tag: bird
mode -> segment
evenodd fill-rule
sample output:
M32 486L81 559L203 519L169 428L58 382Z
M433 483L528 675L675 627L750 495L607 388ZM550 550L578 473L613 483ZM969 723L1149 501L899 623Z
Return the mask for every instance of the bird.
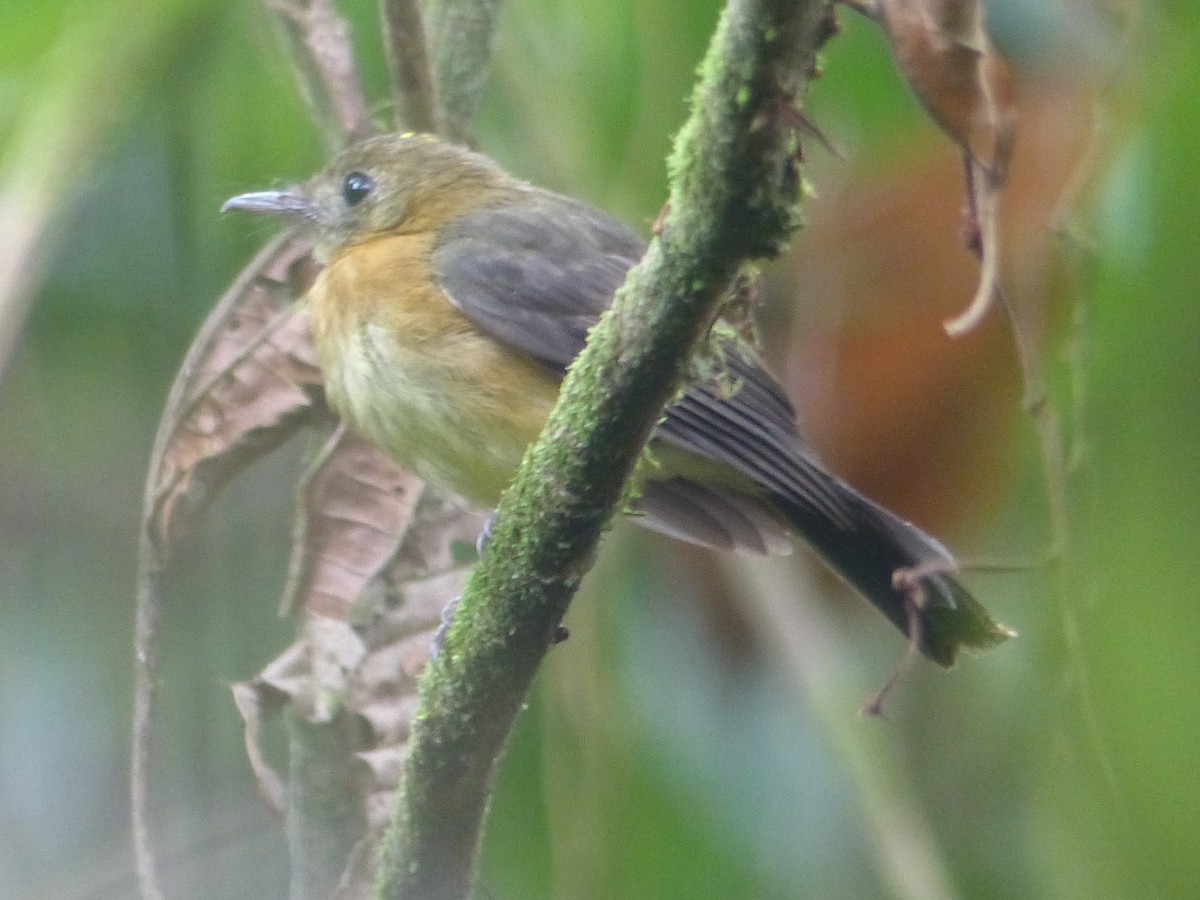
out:
M587 203L522 181L485 155L427 134L393 133L368 138L344 149L317 175L293 187L239 194L221 208L284 216L310 236L321 271L305 297L329 405L366 439L425 480L482 507L494 509L528 446L542 430L567 368L584 347L588 334L645 250L646 242L622 222ZM948 668L963 648L987 648L1010 635L955 578L956 560L937 540L862 494L830 470L799 432L792 403L743 336L724 336L729 387L700 379L686 386L666 408L647 445L655 464L639 468L641 481L630 504L636 523L701 546L761 554L787 553L801 539L838 575L884 613L925 656Z

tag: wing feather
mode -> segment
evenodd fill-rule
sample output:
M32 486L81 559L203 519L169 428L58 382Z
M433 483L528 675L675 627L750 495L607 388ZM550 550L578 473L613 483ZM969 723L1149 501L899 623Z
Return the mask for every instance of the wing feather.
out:
M544 364L563 371L584 347L587 332L606 308L631 267L644 253L644 242L619 222L580 202L556 197L551 209L544 194L535 200L479 211L459 219L439 235L432 253L432 265L449 300L479 327Z
M620 222L578 200L539 193L534 197L466 215L440 233L432 251L433 268L448 299L480 328L560 373L584 347L588 331L606 308L631 267L643 254L645 243ZM749 351L731 348L727 362L737 387L728 397L704 384L694 385L668 407L655 435L659 440L729 466L756 482L769 493L781 495L849 529L853 522L841 483L818 463L796 431L794 410L783 391ZM728 505L728 497L713 495L709 504L715 510ZM670 493L682 501L679 487Z

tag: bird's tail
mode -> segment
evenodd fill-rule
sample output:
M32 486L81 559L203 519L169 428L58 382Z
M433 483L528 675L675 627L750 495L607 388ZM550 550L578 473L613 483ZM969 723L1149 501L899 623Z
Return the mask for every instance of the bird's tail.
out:
M946 667L952 665L961 647L982 648L1002 642L1014 633L991 619L986 610L951 575L956 566L952 555L936 540L863 496L848 485L838 483L847 493L842 497L848 516L841 522L795 498L774 495L774 503L795 529L843 578L864 595L899 628L910 637L927 657Z

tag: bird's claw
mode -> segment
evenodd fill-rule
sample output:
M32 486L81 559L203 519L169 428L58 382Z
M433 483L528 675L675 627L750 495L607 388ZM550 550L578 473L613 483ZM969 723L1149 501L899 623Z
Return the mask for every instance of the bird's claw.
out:
M443 609L440 615L440 623L432 639L431 654L431 661L439 656L455 612L462 599L462 594L452 599Z
M475 546L478 558L482 559L486 549L492 538L496 521L497 521L495 512L488 515L477 537Z

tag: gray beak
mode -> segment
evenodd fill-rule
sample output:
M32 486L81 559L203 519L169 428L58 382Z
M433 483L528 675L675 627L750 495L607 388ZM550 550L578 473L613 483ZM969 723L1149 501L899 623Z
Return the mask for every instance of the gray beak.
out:
M232 210L241 210L258 213L302 217L311 215L311 205L296 189L287 191L265 191L242 194L227 200L221 208L221 212Z

